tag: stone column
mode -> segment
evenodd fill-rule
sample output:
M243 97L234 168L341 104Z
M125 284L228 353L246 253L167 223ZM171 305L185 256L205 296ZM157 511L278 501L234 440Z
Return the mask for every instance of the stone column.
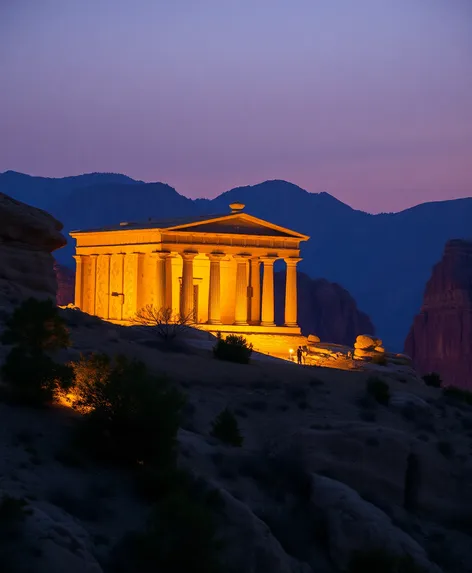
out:
M180 313L182 317L190 317L193 323L194 300L193 299L194 295L193 282L193 260L198 253L194 251L186 251L181 254L183 260L182 283L180 306Z
M250 255L235 255L233 258L235 259L237 264L236 281L235 315L235 325L244 325L248 324L247 319L248 310L247 289L248 284L247 279L247 261Z
M153 256L155 260L155 295L154 306L158 311L166 307L166 259L169 255L169 252L161 251L163 252L154 252Z
M292 327L297 327L297 273L296 264L302 260L299 258L291 257L283 260L286 262L286 278L285 301L285 326Z
M260 262L259 257L251 258L251 273L250 278L252 295L251 300L251 323L256 324L260 324L261 316L261 295L260 272Z
M271 257L265 257L261 259L264 265L263 278L262 303L262 318L261 325L266 326L275 326L274 317L274 271L273 266L276 259Z
M76 263L75 290L75 299L74 303L76 307L82 309L82 302L83 292L82 294L83 286L83 259L82 255L76 255L74 256Z
M90 290L90 296L89 301L90 307L88 310L89 313L95 315L96 313L96 302L97 280L97 265L98 255L93 253L90 257L90 266L91 264L90 273L90 282L89 286Z
M220 261L225 255L222 253L212 253L208 255L210 262L209 291L208 322L210 324L221 324L221 314L220 299L221 295L220 278Z

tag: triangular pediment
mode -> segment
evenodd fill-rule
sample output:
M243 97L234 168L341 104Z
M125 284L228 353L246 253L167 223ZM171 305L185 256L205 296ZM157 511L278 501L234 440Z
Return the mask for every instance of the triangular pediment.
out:
M191 223L167 228L166 231L173 231L197 233L234 234L248 235L285 237L290 238L296 238L300 240L308 240L307 236L271 223L244 213L238 213L229 215Z

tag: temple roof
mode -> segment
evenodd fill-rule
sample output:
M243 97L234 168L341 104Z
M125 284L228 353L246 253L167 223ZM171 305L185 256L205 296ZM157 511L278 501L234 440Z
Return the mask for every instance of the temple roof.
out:
M113 226L92 229L72 231L71 235L102 232L152 229L169 232L210 233L257 235L264 235L297 238L306 241L309 237L294 231L287 229L245 213L239 208L230 213L181 217L162 219L154 219L150 218L146 221L139 222L125 221Z

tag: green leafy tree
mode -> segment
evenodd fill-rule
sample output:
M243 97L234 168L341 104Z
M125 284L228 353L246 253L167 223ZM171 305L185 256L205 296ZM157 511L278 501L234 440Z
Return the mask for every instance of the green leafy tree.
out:
M222 338L221 333L218 333L217 342L213 350L215 357L219 359L244 364L248 364L253 350L253 345L247 342L245 337L238 335L229 335L224 339Z
M175 458L176 448L176 436L179 425L179 413L185 401L184 396L164 379L150 375L144 363L118 355L113 362L105 355L93 355L88 358L82 358L74 367L76 378L72 391L74 398L73 406L85 413L84 437L87 445L101 458L105 457L121 463L130 465L156 463L160 465L172 464Z
M237 447L241 447L243 442L243 438L240 433L237 420L236 418L228 408L225 408L215 419L212 425L211 435L225 443Z

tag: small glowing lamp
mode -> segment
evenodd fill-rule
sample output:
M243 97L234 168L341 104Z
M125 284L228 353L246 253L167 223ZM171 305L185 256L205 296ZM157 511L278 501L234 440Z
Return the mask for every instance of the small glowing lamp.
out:
M291 347L289 350L290 355L292 355L294 351Z

